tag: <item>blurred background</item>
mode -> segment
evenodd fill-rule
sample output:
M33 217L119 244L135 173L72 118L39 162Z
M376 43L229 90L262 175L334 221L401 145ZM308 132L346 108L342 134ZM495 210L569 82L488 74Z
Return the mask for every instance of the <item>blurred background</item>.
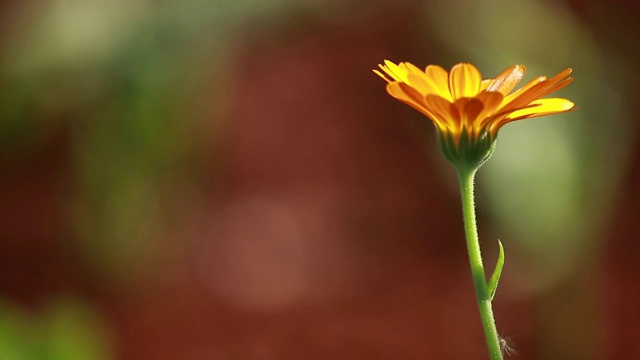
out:
M466 253L455 173L437 151L433 127L426 117L386 95L383 81L370 71L385 59L450 67L460 61L474 62L487 78L516 63L528 66L525 81L573 67L576 81L559 93L578 104L576 112L512 124L503 129L493 158L479 171L477 200L480 232L487 269L494 266L499 238L506 247L506 265L494 305L499 332L517 350L519 359L640 359L639 325L640 181L639 115L640 5L633 1L575 0L570 1L504 0L399 1L323 0L3 0L0 4L0 360L344 359L487 359Z

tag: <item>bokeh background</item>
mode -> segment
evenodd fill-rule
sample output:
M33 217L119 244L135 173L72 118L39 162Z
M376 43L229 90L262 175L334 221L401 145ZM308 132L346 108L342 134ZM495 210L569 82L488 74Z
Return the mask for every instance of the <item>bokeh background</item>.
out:
M527 65L527 79L573 67L576 81L559 94L577 102L576 112L512 124L503 129L493 158L481 170L478 181L479 225L487 267L492 268L501 238L508 257L494 305L499 331L519 353L514 358L547 360L640 359L640 260L640 150L638 146L640 89L640 3L633 1L452 0L448 1L380 0L1 0L0 5L0 360L345 359L487 359L467 261L455 174L437 151L432 124L420 114L386 95L383 81L370 71L384 59L450 67L460 61L473 62L489 78L515 62Z

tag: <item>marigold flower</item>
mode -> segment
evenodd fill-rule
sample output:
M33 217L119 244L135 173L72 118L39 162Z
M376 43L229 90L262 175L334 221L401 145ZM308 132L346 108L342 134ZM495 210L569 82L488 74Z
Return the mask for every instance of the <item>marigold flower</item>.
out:
M480 73L474 65L466 63L458 63L448 72L441 67L434 65L428 65L424 71L405 61L398 64L385 60L385 65L378 65L382 71L372 70L378 75L388 82L386 89L391 96L413 107L430 118L437 128L439 136L439 145L444 154L455 166L473 167L477 168L489 158L493 150L499 129L507 123L518 120L565 112L574 108L574 102L561 98L542 98L572 83L573 78L567 76L573 71L569 67L551 78L543 76L537 77L516 91L512 91L524 76L525 67L521 65L514 65L506 69L495 78L482 80Z

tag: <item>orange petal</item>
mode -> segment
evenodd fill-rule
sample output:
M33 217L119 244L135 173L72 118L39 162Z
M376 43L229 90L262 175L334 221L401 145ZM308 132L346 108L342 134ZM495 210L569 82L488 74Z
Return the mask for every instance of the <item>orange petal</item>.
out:
M499 92L482 92L475 97L484 103L485 109L490 109L495 110L500 104L504 98L503 94Z
M502 102L504 95L500 92L482 92L477 96L475 98L483 102L484 107L482 113L478 117L476 126L483 127L491 116L494 115L496 111Z
M399 100L412 107L429 117L433 119L434 115L425 105L425 102L421 95L409 86L403 83L399 82L392 82L388 83L386 88L388 93L393 97Z
M475 125L478 121L480 116L484 109L484 103L480 99L474 98L468 98L464 99L464 103L460 103L460 100L456 101L456 105L461 112L462 116L462 124L466 126L470 130L476 132L476 127Z
M533 79L520 88L516 90L516 91L512 93L507 95L505 98L505 100L516 97L521 93L542 82L547 80L547 76L540 76L534 79Z
M424 97L418 90L411 86L407 84L403 83L399 83L399 86L402 91L407 95L410 100L414 102L420 106L424 108L425 106L425 102Z
M392 82L387 85L387 92L393 97L406 103L410 104L415 107L419 107L422 108L423 106L420 99L416 99L415 89L411 95L406 93L404 88L400 85L406 85L400 82Z
M567 68L556 75L549 79L549 82L554 84L559 82L563 79L565 78L572 73L573 69L571 68Z
M525 85L514 92L506 96L500 106L501 110L507 110L511 109L511 111L515 110L526 105L532 101L536 99L534 95L547 86L546 83L547 79L544 75L532 80Z
M544 82L545 85L540 87L540 88L537 92L533 91L531 93L532 98L530 102L545 96L566 86L572 82L573 78L565 78L572 72L572 68L567 68L561 72Z
M435 115L437 121L441 123L442 127L458 129L460 122L460 114L456 106L450 102L443 98L437 95L427 95L425 98L426 103L426 107Z
M544 96L557 91L565 87L571 83L572 81L573 83L574 78L570 77L569 77L551 86L547 89L545 91L543 96Z
M572 68L568 68L549 79L546 79L530 87L525 86L525 88L519 90L513 94L513 99L508 106L516 109L524 106L536 100L562 88L572 82L573 78L565 78L572 72ZM543 77L537 78L542 80Z

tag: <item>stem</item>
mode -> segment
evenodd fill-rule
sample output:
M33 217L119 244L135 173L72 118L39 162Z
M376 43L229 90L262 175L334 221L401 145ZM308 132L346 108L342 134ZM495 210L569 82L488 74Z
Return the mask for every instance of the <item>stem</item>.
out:
M477 301L487 344L491 360L503 360L502 352L493 314L492 306L487 289L487 285L482 260L476 223L474 197L474 180L476 169L468 170L462 169L457 171L459 178L463 212L463 216L467 246Z

